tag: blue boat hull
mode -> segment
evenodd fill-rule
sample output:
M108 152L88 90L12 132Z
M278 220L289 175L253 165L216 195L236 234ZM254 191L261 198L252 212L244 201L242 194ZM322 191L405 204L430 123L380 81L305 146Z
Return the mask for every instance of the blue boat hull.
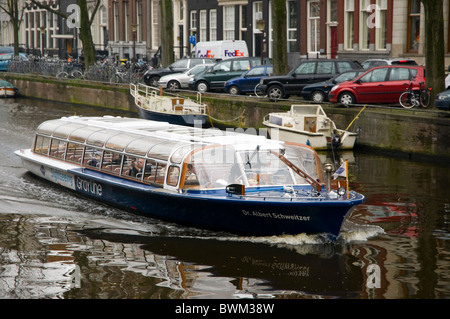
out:
M343 222L353 207L363 201L363 196L353 201L300 201L295 203L282 199L278 201L266 201L260 198L256 199L243 199L226 194L224 190L216 191L211 191L206 194L202 192L173 193L150 185L145 185L86 169L84 170L74 170L76 191L82 194L122 208L153 217L186 225L208 229L226 231L239 234L263 236L306 233L310 234L325 233L337 237Z
M157 112L150 111L137 106L138 113L140 118L150 120L163 122L167 122L171 124L180 125L186 125L190 126L199 125L203 126L206 123L207 115L197 114L184 114L180 115L176 114L172 114Z

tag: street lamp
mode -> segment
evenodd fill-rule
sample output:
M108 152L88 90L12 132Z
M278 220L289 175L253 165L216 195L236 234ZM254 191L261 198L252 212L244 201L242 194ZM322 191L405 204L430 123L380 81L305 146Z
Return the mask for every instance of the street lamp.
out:
M264 55L263 53L264 49L264 36L265 24L266 24L265 20L261 19L256 21L257 27L257 28L260 32L260 38L261 36L260 43L260 47L261 61L261 65L263 65L263 61Z
M45 27L43 26L40 27L41 39L41 57L45 56L44 55L44 37Z
M137 24L132 24L133 41L133 61L131 62L136 63L136 36L137 28Z

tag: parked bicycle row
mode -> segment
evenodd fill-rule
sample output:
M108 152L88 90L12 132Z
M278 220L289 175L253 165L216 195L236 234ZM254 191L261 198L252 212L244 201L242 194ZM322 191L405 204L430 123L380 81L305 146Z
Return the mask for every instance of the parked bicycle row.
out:
M86 71L84 67L84 64L75 59L62 60L48 57L41 58L27 55L21 53L18 57L7 59L6 57L3 67L0 60L0 70L16 73L33 74L40 74L46 76L53 76L60 80L69 79L80 79L103 82L116 83L135 83L143 82L144 73L149 69L148 65L142 62L134 63L127 61L115 61L110 58L106 58L89 67Z

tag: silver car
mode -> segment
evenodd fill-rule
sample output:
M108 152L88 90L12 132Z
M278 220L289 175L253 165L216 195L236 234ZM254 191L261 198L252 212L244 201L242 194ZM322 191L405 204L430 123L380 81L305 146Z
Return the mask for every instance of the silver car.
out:
M188 89L189 87L189 81L192 77L201 72L214 65L215 64L199 64L188 70L182 73L178 73L166 75L160 78L158 82L158 86L167 89L171 90Z

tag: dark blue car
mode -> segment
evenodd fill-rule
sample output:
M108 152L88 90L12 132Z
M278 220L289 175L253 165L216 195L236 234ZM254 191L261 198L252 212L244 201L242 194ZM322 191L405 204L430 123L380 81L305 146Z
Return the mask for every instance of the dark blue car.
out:
M368 70L350 70L352 71L347 71L340 74L334 77L327 81L315 83L308 85L304 87L301 93L302 97L306 100L311 100L317 103L320 103L324 101L328 101L328 94L334 85L344 82L352 80L363 73Z
M239 76L226 81L224 85L224 91L230 94L235 95L254 92L254 88L260 81L261 77L271 76L273 73L273 65L260 65L252 68L248 71Z
M440 93L436 95L435 102L435 107L441 110L445 110L449 111L450 109L450 90L445 90L447 91L440 92Z

